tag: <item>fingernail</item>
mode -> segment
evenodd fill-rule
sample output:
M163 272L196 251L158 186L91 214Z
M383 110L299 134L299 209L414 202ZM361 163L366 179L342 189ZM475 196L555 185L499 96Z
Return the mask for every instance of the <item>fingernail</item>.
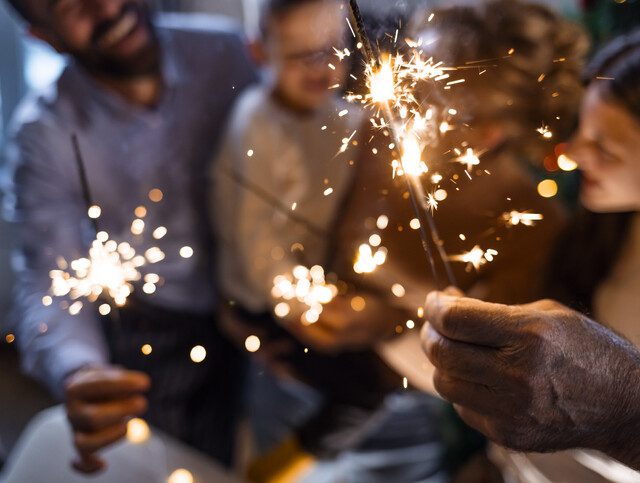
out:
M442 337L442 336L429 324L427 331L427 335L432 341L436 342L443 338Z
M437 315L440 311L443 299L449 298L443 293L441 292L432 292L427 296L426 309L426 317L430 318Z

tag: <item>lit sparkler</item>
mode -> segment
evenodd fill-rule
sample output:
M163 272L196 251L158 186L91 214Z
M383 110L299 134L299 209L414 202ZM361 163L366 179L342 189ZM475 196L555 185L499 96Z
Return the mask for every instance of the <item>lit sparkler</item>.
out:
M306 308L300 320L306 324L312 324L318 321L323 311L323 306L331 303L338 294L338 290L336 286L326 281L324 269L320 266L315 266L310 269L300 265L294 268L291 274L280 275L274 278L272 292L272 296L278 300L283 300L274 310L276 316L282 318L287 316L291 310L289 303L296 301L303 304Z
M89 248L87 256L69 262L61 258L58 261L58 269L50 272L51 283L50 294L54 297L67 297L74 303L64 304L71 315L77 315L83 307L83 299L90 303L95 302L101 298L109 302L100 306L99 311L103 316L111 313L110 302L121 308L133 292L133 284L144 280L143 291L148 294L154 293L161 280L160 276L154 273L148 273L143 277L141 270L142 266L158 263L166 257L164 253L159 247L151 247L141 254L127 242L119 243L111 238L107 232L99 231L98 220L102 213L101 208L93 202L77 137L74 133L71 139L76 159L84 199L87 206L87 215L91 222L96 233L95 239ZM143 219L147 213L145 206L138 206L135 211L136 217L131 225L131 233L135 236L141 236L145 230L145 223ZM155 189L148 194L151 200L157 202L162 199L162 191ZM166 235L166 228L159 227L154 230L154 238L159 239ZM49 295L43 298L43 305L49 305L53 302Z
M427 138L437 133L437 129L429 129L429 122L436 122L431 109L423 116L416 110L419 106L414 94L418 82L430 79L443 80L450 76L444 72L441 63L434 63L432 59L423 59L421 51L415 50L409 61L405 61L403 56L399 54L385 58L376 58L364 30L364 23L356 0L350 0L351 11L356 24L356 31L367 60L366 74L369 93L363 101L380 110L379 123L372 119L374 126L389 128L396 145L401 148L401 161L394 164L394 174L404 174L414 211L420 223L419 231L424 251L436 285L441 286L431 247L431 242L436 247L446 270L449 284L457 285L430 211L434 205L428 203L429 197L425 195L420 176L429 170L421 158Z
M140 270L143 266L157 263L165 259L165 254L157 247L150 248L143 254L138 254L134 248L128 243L119 243L110 239L106 232L100 232L89 250L87 257L74 260L68 263L62 259L59 264L59 269L50 271L51 283L50 294L55 297L68 297L76 302L83 298L92 303L101 298L108 298L118 307L124 306L127 300L133 291L133 283L143 280ZM148 294L154 293L160 280L159 274L149 273L144 277L143 291ZM78 313L82 306L82 302L79 304L71 304L70 313Z

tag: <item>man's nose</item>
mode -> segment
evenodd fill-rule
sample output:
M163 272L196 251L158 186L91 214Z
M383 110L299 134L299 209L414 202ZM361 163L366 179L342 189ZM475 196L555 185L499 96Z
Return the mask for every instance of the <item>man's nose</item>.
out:
M592 150L587 142L577 136L569 140L565 154L572 160L578 164L579 169L584 170L588 170L592 165Z
M95 15L101 20L113 19L119 15L122 9L123 4L125 0L90 0L90 3Z

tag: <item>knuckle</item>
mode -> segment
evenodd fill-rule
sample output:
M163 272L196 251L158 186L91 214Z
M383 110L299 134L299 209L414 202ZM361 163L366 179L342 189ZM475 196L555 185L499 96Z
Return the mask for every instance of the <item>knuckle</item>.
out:
M136 409L138 413L143 413L147 411L148 407L148 402L146 398L139 395L136 399Z
M432 339L427 342L427 355L432 364L442 370L442 371L451 370L450 354L451 350L450 343L444 338L441 337L436 339Z
M75 431L73 438L73 442L75 447L80 450L84 450L88 449L89 444L88 438L84 433L76 432Z
M447 335L456 335L458 328L457 316L460 310L454 306L456 305L448 305L441 308L439 316L442 327Z
M79 410L78 415L80 424L92 430L96 430L99 425L99 419L97 410L91 406L83 405Z
M439 341L431 337L429 337L424 344L425 351L427 356L432 363L438 368L440 364L440 356L441 352L440 348Z
M453 395L450 389L450 382L448 377L440 370L435 370L433 378L433 383L435 388L438 393L446 399L451 400Z

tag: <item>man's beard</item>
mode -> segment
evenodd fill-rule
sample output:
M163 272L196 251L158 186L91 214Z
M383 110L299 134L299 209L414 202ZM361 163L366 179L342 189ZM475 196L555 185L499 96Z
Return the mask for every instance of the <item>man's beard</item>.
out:
M121 79L131 79L160 73L161 61L160 48L155 28L151 21L151 14L150 9L146 3L139 3L132 1L124 4L120 14L115 18L104 22L97 26L92 36L90 49L82 51L69 50L69 54L75 58L84 68L92 74L99 76ZM134 28L141 26L147 30L149 37L148 44L134 54L126 57L111 55L102 51L99 44L103 36L126 15L133 13L137 14L139 25Z

